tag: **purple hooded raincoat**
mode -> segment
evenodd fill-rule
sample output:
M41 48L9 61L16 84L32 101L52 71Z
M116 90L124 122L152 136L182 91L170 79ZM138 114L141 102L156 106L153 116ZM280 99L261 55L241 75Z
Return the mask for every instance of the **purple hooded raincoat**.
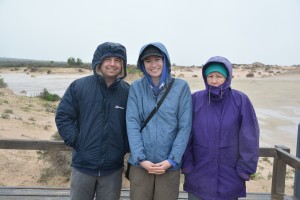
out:
M216 56L210 59L203 67L202 74L206 86L206 90L196 92L192 95L193 107L193 120L192 131L188 146L184 155L183 160L182 171L185 175L184 190L206 200L231 200L240 197L246 197L246 192L245 181L249 180L251 174L255 173L259 156L259 128L258 123L254 109L249 99L245 94L230 87L232 74L232 65L226 58ZM208 65L213 62L223 63L226 67L228 72L228 77L222 85L218 87L208 86L204 72Z

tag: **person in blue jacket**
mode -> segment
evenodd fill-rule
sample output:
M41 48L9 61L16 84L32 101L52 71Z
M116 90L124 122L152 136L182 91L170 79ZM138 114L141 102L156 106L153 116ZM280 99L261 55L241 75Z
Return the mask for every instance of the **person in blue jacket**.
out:
M129 85L123 80L126 75L126 64L127 60L125 47L118 43L106 42L98 46L94 54L92 62L93 74L76 80L71 83L64 94L58 107L55 120L59 133L64 140L65 144L73 148L72 159L71 186L71 190L70 194L71 200L93 200L96 192L96 199L115 200L119 200L120 196L124 158L125 153L129 151L128 139L126 129L126 108L129 89Z
M259 156L259 127L255 111L251 102L247 95L240 91L231 88L232 72L232 64L225 57L216 56L209 59L203 67L202 74L206 88L207 89L196 92L192 95L193 109L193 117L192 132L183 160L182 171L185 175L184 190L188 192L188 200L231 200L246 196L246 187L245 182L250 179L250 175L256 172L257 164Z
M183 154L185 150L191 130L192 112L191 91L186 81L179 79L175 79L173 85L162 104L141 132L141 128L143 123L165 93L167 88L170 84L172 78L170 74L171 68L169 56L167 51L164 45L160 43L150 43L141 48L137 64L137 67L143 72L144 76L132 83L130 88L127 106L126 119L128 136L131 153L129 160L131 166L129 175L130 181L130 200L177 200L179 192L180 174L180 168Z

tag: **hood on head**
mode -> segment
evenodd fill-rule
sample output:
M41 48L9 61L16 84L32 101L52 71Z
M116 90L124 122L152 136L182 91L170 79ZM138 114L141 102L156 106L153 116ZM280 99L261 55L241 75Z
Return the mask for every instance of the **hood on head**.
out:
M206 87L208 87L207 80L205 75L205 71L209 65L209 64L214 63L220 63L224 65L226 67L228 76L227 77L225 83L224 82L222 88L226 88L230 87L232 78L232 66L231 62L227 59L223 57L219 56L214 56L216 57L211 57L205 64L202 69L202 76L205 83Z
M126 76L126 67L127 63L126 48L122 45L118 43L109 42L105 42L105 43L99 45L95 51L92 62L92 67L94 74L98 74L97 72L97 68L99 64L100 66L102 62L105 58L110 57L118 57L122 59L123 61L122 71L118 78L125 78Z
M165 56L162 56L166 58L166 66L168 69L169 74L171 70L171 64L168 52L166 48L162 43L158 42L153 42L155 43L150 43L143 46L140 51L139 54L139 55L137 63L137 68L143 71L142 68L143 64L142 66L143 61L142 59L144 50L148 47L151 46L153 46L159 49Z

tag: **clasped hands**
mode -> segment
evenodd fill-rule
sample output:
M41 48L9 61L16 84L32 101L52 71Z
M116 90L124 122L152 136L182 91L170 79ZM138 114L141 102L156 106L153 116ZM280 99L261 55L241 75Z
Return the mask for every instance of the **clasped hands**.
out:
M171 163L166 160L162 161L163 162L157 163L155 164L151 162L146 160L147 161L144 161L140 162L140 166L141 166L149 172L147 173L158 175L164 174L166 171L166 170L172 166Z

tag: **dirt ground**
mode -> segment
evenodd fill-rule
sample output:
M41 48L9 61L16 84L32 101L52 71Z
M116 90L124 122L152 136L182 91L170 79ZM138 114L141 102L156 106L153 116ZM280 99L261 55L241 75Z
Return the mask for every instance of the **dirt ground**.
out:
M46 102L36 97L17 96L8 88L0 88L0 139L8 139L49 140L57 131L54 120L54 114L57 103ZM0 150L0 186L38 186L69 187L69 181L60 177L54 177L48 182L39 182L41 171L46 165L41 161L37 159L38 156L36 151L12 150ZM292 77L292 80L296 79L300 80L300 74L299 70L285 68L276 70L281 72L271 74L262 70L255 72L257 79L252 79L246 78L247 70L243 69L235 69L233 82L237 82L235 86L246 90L251 98L255 99L253 103L255 107L270 107L271 98L269 95L279 95L276 93L271 93L262 97L265 100L258 100L259 95L256 90L262 89L269 90L268 86L259 88L256 84L258 79L263 79L266 83L270 82L273 88L279 87L287 77ZM272 159L260 158L258 169L255 179L247 183L247 192L271 192ZM183 70L179 69L173 72L176 77L180 77L187 80L192 90L196 90L203 89L203 84L201 76L201 69ZM286 194L293 194L293 169L287 167L286 190ZM299 84L297 89L295 85L288 87L284 85L287 94L292 93L294 94L293 98L299 97ZM66 68L68 69L51 69L53 73L78 73L78 69ZM275 103L287 105L293 104L299 107L300 101L294 102L290 99L285 99L285 102L271 102L277 106ZM9 69L0 69L0 78L2 73L25 73L20 70L17 72ZM131 83L137 76L129 75L126 80ZM128 181L124 179L123 185L124 189L129 187ZM91 74L91 70L83 70L83 73ZM46 73L48 69L44 69L44 71L38 73ZM34 76L38 76L37 72ZM255 86L255 90L251 89Z

